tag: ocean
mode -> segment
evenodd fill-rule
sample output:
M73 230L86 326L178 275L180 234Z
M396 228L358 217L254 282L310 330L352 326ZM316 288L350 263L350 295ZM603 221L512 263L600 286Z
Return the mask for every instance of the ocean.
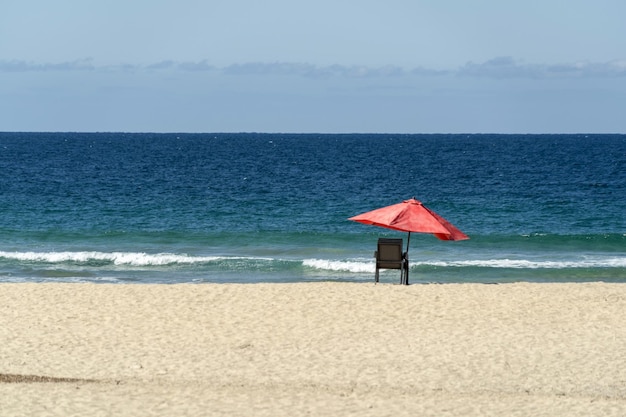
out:
M443 242L430 235L412 233L410 251L410 283L464 283L626 281L626 135L371 134L167 133L0 133L0 282L209 283L307 282L318 281L374 282L374 254L378 237L408 237L403 233L348 221L348 217L415 197L470 236L469 241ZM381 282L399 283L399 271L382 271Z

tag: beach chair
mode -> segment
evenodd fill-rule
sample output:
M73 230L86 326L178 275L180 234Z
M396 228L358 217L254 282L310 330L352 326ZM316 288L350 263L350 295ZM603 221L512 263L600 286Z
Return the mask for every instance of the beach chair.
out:
M379 269L398 269L401 271L400 282L402 284L408 284L408 260L405 253L402 252L403 248L403 240L394 238L379 238L376 252L375 253L376 262L375 283L379 283Z

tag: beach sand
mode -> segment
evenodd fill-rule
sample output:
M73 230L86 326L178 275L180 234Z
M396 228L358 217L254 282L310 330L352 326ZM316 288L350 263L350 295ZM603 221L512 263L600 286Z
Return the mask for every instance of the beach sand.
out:
M116 284L8 284L0 284L0 416L335 416L626 416L626 285L605 283L537 284L522 283L497 285L461 284L400 286L391 284L353 283L124 285Z

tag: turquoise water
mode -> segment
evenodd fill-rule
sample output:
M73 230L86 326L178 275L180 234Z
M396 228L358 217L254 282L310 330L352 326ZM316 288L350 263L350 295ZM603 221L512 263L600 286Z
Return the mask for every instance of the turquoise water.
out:
M373 281L373 254L378 236L407 237L403 234L347 221L353 215L415 197L470 236L469 241L442 242L432 236L411 234L411 282L626 281L626 135L538 135L196 134L54 133L0 133L0 282L126 282L149 283L201 282L291 282L324 280ZM398 282L398 271L384 271L383 281Z

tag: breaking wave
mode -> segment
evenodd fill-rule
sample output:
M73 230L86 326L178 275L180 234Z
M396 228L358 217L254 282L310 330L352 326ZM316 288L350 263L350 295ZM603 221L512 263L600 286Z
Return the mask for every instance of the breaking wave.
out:
M0 259L13 260L20 262L56 264L69 263L82 264L97 263L121 266L156 266L215 263L225 263L237 261L238 265L248 262L256 265L260 262L279 264L301 262L302 266L313 269L342 272L363 273L374 272L375 264L373 260L356 259L350 260L317 259L291 260L278 259L270 257L222 256L194 256L185 254L165 253L152 254L141 252L105 252L93 251L31 252L14 252L0 251ZM626 268L626 257L613 256L609 257L593 257L585 259L567 260L492 259L443 260L425 261L410 261L411 268L423 266L447 268L473 267L517 269L554 269L577 268Z
M219 257L197 257L186 255L166 253L152 254L137 252L99 252L95 251L63 252L0 252L0 258L10 259L25 262L49 263L53 264L60 263L88 263L95 262L108 263L116 265L143 266L158 266L176 264L186 264L203 263L223 259Z
M613 257L609 258L597 258L580 260L562 261L540 261L520 259L495 259L473 260L447 261L430 261L426 262L412 261L410 263L411 268L417 268L421 266L448 268L477 267L488 268L517 269L560 269L583 268L626 268L626 257ZM303 262L304 266L323 270L353 272L355 273L366 272L373 272L376 264L372 261L335 261L319 259L310 259Z

